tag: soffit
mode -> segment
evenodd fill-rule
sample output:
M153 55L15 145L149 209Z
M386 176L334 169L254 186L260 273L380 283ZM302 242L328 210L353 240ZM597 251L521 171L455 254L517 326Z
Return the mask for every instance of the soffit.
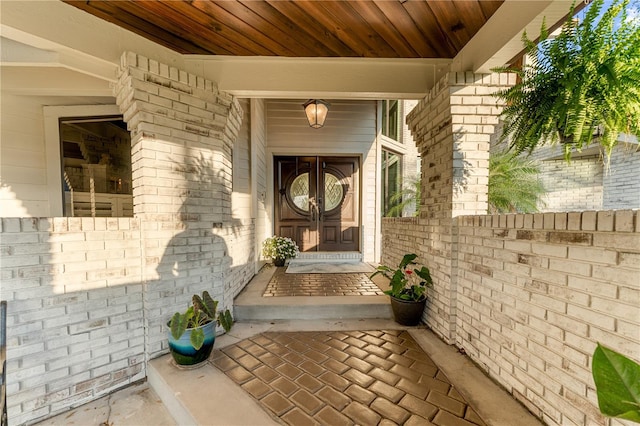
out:
M85 1L63 0L67 3L182 54L241 56L316 57L413 58L454 58L502 4L504 0L440 0L436 1L416 0L309 1L263 0L240 1L232 0L217 1L207 0L173 1L93 0Z

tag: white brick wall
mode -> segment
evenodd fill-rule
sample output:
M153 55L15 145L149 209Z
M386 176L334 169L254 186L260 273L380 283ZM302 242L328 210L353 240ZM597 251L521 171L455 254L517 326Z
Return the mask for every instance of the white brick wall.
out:
M548 424L567 425L607 424L598 411L591 373L591 357L597 341L640 361L640 212L631 210L483 216L483 194L487 192L481 169L488 167L484 161L485 144L498 111L484 94L496 88L481 85L500 82L501 76L476 76L467 73L448 75L409 116L408 120L423 155L423 203L419 219L383 219L383 263L394 266L405 253L416 252L420 262L430 267L436 288L430 291L424 319L435 332L460 347L493 378ZM463 130L461 135L454 134L458 128Z
M233 298L252 277L255 266L255 226L252 218L234 219L232 215L232 150L243 119L243 111L238 101L218 91L213 83L134 54L125 54L115 93L132 135L133 183L135 218L2 218L0 233L1 299L8 300L8 405L11 424L30 423L97 398L127 384L145 377L145 361L167 352L166 323L174 312L186 309L192 294L207 290L221 302L221 307L232 307Z
M487 209L488 164L490 141L500 111L494 98L488 95L503 87L507 83L505 75L462 73L449 73L440 80L425 99L421 100L406 119L421 154L421 175L422 187L420 217L415 230L420 236L413 249L404 252L416 252L422 262L435 266L433 279L444 284L432 292L432 303L428 305L426 318L429 325L447 341L452 342L455 336L456 298L456 281L451 269L455 267L455 259L451 255L456 249L457 241L452 232L452 218L459 215L485 213ZM389 265L396 265L401 258L401 251L389 256L383 239L383 251L382 262ZM383 235L390 222L385 220L383 227Z
M569 226L569 213L537 214L528 221L526 215L458 217L459 246L465 248L458 253L458 329L456 344L464 349L469 356L548 424L607 424L598 411L591 373L591 357L597 341L640 361L640 262L640 230L637 211L575 213L578 225ZM543 230L525 223L545 223Z
M4 218L0 243L0 262L3 274L0 298L8 301L7 335L8 339L7 355L8 413L12 424L19 424L54 413L62 408L87 402L114 389L145 377L144 360L144 328L142 308L140 221L129 218L75 218L37 219Z
M457 249L452 254L455 267L451 269L457 283L456 294L446 293L446 282L436 278L444 275L440 264L425 262L434 277L436 290L431 292L425 319L435 331L447 329L446 316L441 315L444 297L456 298L455 333L454 341L468 356L547 424L606 425L606 421L599 413L591 371L592 354L598 341L640 362L640 211L625 210L527 215L463 216L454 219L454 232L458 240ZM384 256L392 266L404 253L415 252L424 257L424 225L422 220L385 218L383 222Z
M232 152L240 131L244 113L239 101L217 90L215 83L135 54L127 53L122 56L119 79L115 89L118 103L132 136L134 212L143 221L142 234L145 244L143 277L145 281L144 303L148 353L151 358L167 351L166 322L172 313L186 308L192 295L207 290L221 302L221 307L231 308L233 297L252 275L247 267L231 266L252 264L253 258L241 255L250 251L253 235L253 221L234 220L232 213ZM240 138L237 146L239 155L248 148L246 138ZM246 182L238 181L238 185L246 190Z
M540 177L547 192L543 199L545 206L541 206L540 211L545 212L591 210L603 208L603 172L602 159L595 157L573 159L569 165L564 159L544 161L540 162Z
M611 166L610 173L606 174L603 179L604 192L603 209L617 209L640 208L640 180L639 176L640 166L640 150L638 150L638 145L631 144L627 145L623 144L619 144L614 150L611 157Z

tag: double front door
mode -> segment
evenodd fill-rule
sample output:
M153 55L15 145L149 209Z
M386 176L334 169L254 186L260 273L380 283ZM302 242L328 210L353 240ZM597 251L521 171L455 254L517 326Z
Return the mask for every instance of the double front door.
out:
M359 159L354 157L280 156L274 158L275 184L275 234L293 239L303 252L318 251L359 251L359 199L358 195L359 175Z

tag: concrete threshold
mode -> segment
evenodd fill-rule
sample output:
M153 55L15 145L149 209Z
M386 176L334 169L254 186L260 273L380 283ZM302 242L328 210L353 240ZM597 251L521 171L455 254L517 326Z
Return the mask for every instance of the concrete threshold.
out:
M352 319L390 319L392 315L388 296L311 296L263 297L266 288L276 269L275 267L265 266L236 298L234 302L234 317L239 321L301 320Z

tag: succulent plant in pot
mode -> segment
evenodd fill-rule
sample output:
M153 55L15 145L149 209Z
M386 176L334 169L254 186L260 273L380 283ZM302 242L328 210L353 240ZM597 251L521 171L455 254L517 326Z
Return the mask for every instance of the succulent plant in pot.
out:
M229 310L217 311L218 301L211 298L208 292L204 290L202 297L196 294L192 298L192 304L184 313L176 312L167 324L169 328L169 345L171 354L176 364L194 366L207 360L213 348L215 340L215 331L216 325L221 325L227 333L233 325L233 319Z
M380 274L389 279L390 289L383 292L391 297L391 305L396 322L405 325L416 325L420 322L426 303L427 298L426 289L433 286L433 282L428 268L424 265L419 269L410 267L415 264L416 254L411 253L404 255L397 268L392 268L385 265L378 266L370 278Z

